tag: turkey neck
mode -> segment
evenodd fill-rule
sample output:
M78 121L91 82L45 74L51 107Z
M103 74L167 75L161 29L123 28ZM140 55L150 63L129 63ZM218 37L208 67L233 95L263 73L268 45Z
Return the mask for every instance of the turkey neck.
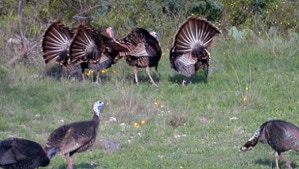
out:
M95 114L94 114L91 120L92 121L96 124L96 129L97 129L99 125L99 120L100 122L99 117L100 116L98 116Z

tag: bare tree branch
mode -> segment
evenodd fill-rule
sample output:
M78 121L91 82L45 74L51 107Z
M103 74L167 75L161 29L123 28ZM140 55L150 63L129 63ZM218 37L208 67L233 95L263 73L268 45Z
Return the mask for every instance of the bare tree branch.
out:
M21 38L23 49L27 49L27 43L25 39L26 39L24 34L23 23L22 25L23 18L23 14L22 12L25 5L24 2L24 0L19 0L18 10L19 22L19 30Z
M27 58L28 54L28 43L29 43L26 37L25 36L23 25L23 9L25 5L25 4L24 0L19 0L18 9L19 25L19 30L21 41L22 48L20 52L13 57L8 63L10 65L14 64L14 63L22 58L24 58L29 59ZM30 50L31 50L35 47L32 48L31 46Z

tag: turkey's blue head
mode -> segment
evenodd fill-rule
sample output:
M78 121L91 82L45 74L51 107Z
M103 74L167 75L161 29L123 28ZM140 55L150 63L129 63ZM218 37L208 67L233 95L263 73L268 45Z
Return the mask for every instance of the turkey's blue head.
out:
M103 101L99 100L95 102L93 108L94 111L97 116L101 115L100 114L101 109L105 106L105 103Z
M151 31L150 34L157 39L158 39L158 35L157 32L153 31Z

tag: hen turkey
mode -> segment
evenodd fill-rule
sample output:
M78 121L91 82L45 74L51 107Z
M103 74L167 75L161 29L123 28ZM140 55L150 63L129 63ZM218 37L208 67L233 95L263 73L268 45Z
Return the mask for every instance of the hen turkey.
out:
M289 122L288 122L281 120L272 120L264 123L256 130L254 134L240 149L242 151L248 151L252 149L258 142L267 143L271 146L274 151L275 149L275 161L276 167L277 169L279 168L279 164L278 159L280 156L285 162L287 167L291 169L291 161L281 154L281 153L286 151L291 150L299 151L299 127Z
M97 31L93 29L90 25L85 24L81 24L78 28L70 45L69 51L70 61L76 64L80 63L85 65L84 68L87 68L92 69L97 71L96 82L99 83L101 82L100 74L101 70L105 69L109 67L117 61L118 52L109 50L109 44L113 44L113 40L109 37L103 35Z
M46 64L55 59L57 63L66 67L67 73L72 76L82 67L82 66L83 65L70 63L70 58L68 54L69 47L75 31L75 29L71 29L58 21L56 21L51 24L45 32L43 37L42 46L43 57L45 61Z
M155 67L156 71L161 57L161 49L158 40L154 37L146 30L142 28L136 28L130 32L126 37L118 39L115 39L111 33L112 31L107 31L110 37L114 39L115 41L119 46L114 45L111 49L112 50L119 52L119 56L121 57L125 57L125 59L128 65L133 67L134 73L134 78L136 83L139 84L138 75L138 68L146 68L146 72L149 78L151 83L155 86L157 86L156 82L155 82L150 73L150 67ZM112 30L112 28L108 28L110 29Z
M64 125L54 130L50 135L47 141L47 143L45 147L46 152L50 150L54 147L58 147L59 149L58 153L56 154L64 155L66 159L68 167L66 168L71 169L73 168L72 157L75 153L83 152L90 148L94 143L96 138L98 126L99 124L99 117L101 109L105 106L103 105L105 105L103 101L98 101L94 103L93 108L94 114L92 119L87 121L80 121Z
M51 157L59 150L57 147L52 147L45 153L44 149L37 143L33 141L19 138L7 138L9 139L5 139L0 142L0 167L4 168L5 169L32 169L36 168L40 166L47 166L50 162Z
M177 32L174 37L174 41L172 47L170 51L170 59L171 67L184 76L186 76L182 83L183 84L187 83L187 78L189 79L196 71L200 69L204 69L205 77L209 76L208 75L209 64L210 58L210 54L208 51L208 49L212 44L213 39L215 35L221 33L217 27L207 20L203 18L192 16L190 16L179 28Z

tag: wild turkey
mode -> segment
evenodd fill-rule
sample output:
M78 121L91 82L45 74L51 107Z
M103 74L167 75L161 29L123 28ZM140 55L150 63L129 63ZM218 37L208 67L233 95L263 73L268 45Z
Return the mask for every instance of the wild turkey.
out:
M139 84L138 75L138 68L146 68L146 72L149 78L151 83L155 86L157 86L150 73L150 67L155 67L156 71L157 70L158 64L161 57L161 49L158 40L154 37L146 30L142 28L136 28L130 32L126 37L118 39L115 39L114 35L112 35L108 30L107 32L110 37L114 39L116 43L120 45L121 46L115 46L111 47L111 50L118 51L120 57L125 57L125 59L128 65L133 67L134 71L134 75L135 81L138 85Z
M36 168L40 166L47 166L50 162L51 157L59 150L57 147L53 147L49 149L47 153L46 154L41 145L33 141L28 140L19 138L8 138L3 140L0 143L0 167L7 169L32 169Z
M54 147L58 147L59 149L58 153L56 154L64 155L66 159L67 163L68 169L72 169L73 167L72 160L72 156L76 153L83 152L90 148L93 144L95 141L97 133L97 131L99 123L99 117L101 109L105 106L103 105L105 105L103 101L96 101L93 106L93 108L94 114L92 119L87 121L80 121L64 125L54 130L50 135L47 141L45 148L46 151L50 150Z
M96 31L90 26L86 24L82 24L78 27L70 46L69 51L70 61L76 64L80 63L85 65L83 69L83 73L85 68L96 70L97 72L96 82L99 83L101 82L100 71L109 67L117 61L116 57L119 53L116 51L108 51L109 44L113 44L113 40L109 37L103 35Z
M170 51L170 59L171 67L184 76L186 77L181 84L186 84L187 81L186 78L190 79L195 72L200 69L204 69L205 77L209 76L208 75L208 71L210 58L210 54L208 51L208 49L212 44L213 39L215 35L221 33L219 29L214 25L210 22L204 18L194 17L196 16L190 16L179 28L177 32L174 37L174 41L172 47Z
M272 120L264 123L256 130L254 134L240 149L242 151L248 151L252 149L258 142L267 143L275 150L275 158L276 168L278 169L279 167L278 159L280 155L285 162L287 167L291 169L291 161L281 154L281 153L286 151L291 150L299 151L299 128L295 125L289 122L288 122L281 120Z
M43 35L42 47L43 57L45 61L46 64L50 62L51 60L56 59L56 62L61 65L65 66L67 70L67 73L72 76L83 66L79 64L74 64L69 62L70 56L69 58L68 52L71 40L72 40L74 33L74 29L72 30L63 24L58 21L56 21L51 24L45 32L44 37Z

